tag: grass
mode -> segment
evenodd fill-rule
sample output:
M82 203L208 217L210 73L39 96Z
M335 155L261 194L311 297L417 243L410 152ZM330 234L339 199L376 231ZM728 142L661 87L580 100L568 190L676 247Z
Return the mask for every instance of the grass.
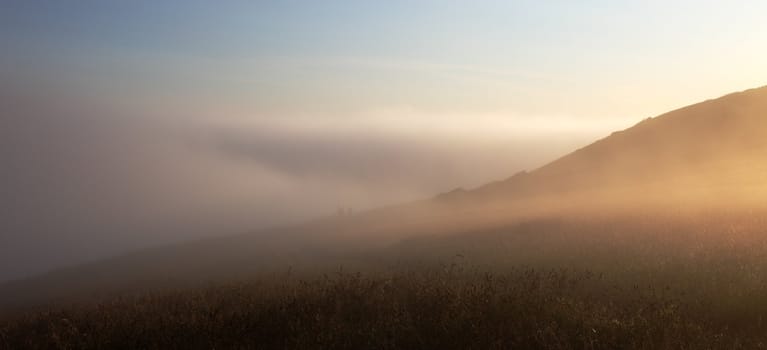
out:
M280 274L272 278L172 291L152 292L101 300L84 305L61 305L0 320L0 347L11 349L215 349L244 348L271 349L689 349L767 349L767 238L763 215L751 214L737 217L708 215L669 220L658 217L608 220L539 221L467 235L405 242L368 258L388 267L354 272L337 271L315 276Z

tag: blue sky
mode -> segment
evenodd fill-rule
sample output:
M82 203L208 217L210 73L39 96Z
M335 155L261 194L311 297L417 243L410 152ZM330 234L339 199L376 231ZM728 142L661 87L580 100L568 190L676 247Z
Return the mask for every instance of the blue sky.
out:
M11 63L1 69L20 72L45 70L47 76L70 75L84 90L113 85L114 79L121 79L140 100L155 97L193 98L203 107L237 106L238 114L251 114L253 119L269 115L318 114L348 114L358 119L375 110L413 108L428 114L451 113L469 116L479 113L530 115L537 118L567 114L575 118L614 118L635 119L659 113L679 105L733 91L763 85L767 79L764 15L767 5L760 1L409 1L232 1L222 2L200 1L7 1L2 4L2 39Z

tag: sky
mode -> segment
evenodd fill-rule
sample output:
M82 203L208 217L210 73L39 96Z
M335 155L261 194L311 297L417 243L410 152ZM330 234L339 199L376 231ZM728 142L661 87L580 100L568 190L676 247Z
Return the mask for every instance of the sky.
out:
M472 188L535 167L648 117L721 95L767 84L766 3L762 1L220 1L183 0L83 1L4 0L0 2L0 158L0 281L158 244L233 233L326 215L345 205L358 210L429 197L458 187Z

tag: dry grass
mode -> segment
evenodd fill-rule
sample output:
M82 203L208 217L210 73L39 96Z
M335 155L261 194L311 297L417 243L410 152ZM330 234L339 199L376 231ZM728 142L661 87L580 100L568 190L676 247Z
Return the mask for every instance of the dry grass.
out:
M360 273L337 272L311 278L284 275L277 278L189 290L157 292L96 302L87 306L64 306L31 313L0 322L0 347L11 349L127 349L218 348L298 349L321 348L346 349L509 349L757 349L767 347L767 249L763 216L752 214L735 218L709 215L673 221L642 218L594 221L542 221L465 236L406 242L372 258L389 267Z

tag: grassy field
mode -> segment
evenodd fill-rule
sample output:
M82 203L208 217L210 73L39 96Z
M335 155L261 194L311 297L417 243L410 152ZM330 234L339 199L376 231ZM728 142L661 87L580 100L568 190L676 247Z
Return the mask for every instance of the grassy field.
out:
M119 349L218 348L298 349L317 348L350 349L489 349L767 349L767 238L764 214L704 214L679 217L642 216L594 220L571 219L539 220L475 233L428 239L411 240L361 258L360 268L348 265L315 276L294 271L277 273L270 278L213 285L203 288L155 291L101 299L85 304L57 306L7 317L0 324L0 349Z

